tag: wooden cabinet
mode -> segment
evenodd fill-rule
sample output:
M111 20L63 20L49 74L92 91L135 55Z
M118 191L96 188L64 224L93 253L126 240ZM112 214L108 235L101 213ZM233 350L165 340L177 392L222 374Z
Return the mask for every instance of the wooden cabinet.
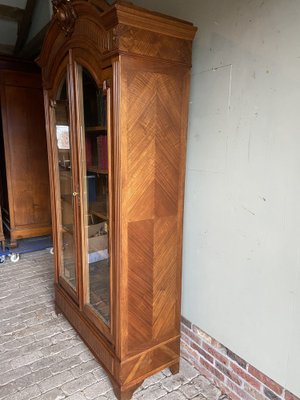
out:
M45 40L39 62L42 68L49 152L56 267L55 287L57 308L63 312L108 372L118 399L128 399L145 378L168 366L173 373L178 372L179 360L183 197L185 169L186 137L192 41L197 30L192 24L142 9L124 1L117 1L112 7L104 1L68 1L58 0L54 3L54 16Z
M0 130L1 134L1 185L2 189L1 202L3 209L3 222L10 233L12 245L18 239L49 234L51 230L51 218L49 184L45 124L41 76L37 73L11 70L11 69L0 69L0 90L2 125ZM6 64L6 68L10 65Z

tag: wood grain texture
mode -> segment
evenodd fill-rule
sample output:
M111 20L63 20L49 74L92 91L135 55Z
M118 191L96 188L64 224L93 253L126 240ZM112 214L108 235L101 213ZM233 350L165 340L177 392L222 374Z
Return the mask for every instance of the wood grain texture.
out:
M155 57L167 61L173 60L172 61L186 64L191 63L191 43L187 44L186 40L165 35L135 27L131 27L126 29L121 25L115 32L116 37L115 41L118 40L118 44L121 51L142 56ZM176 46L176 51L173 50Z
M119 373L119 379L124 388L129 387L135 383L143 381L148 376L150 371L152 374L162 369L175 365L178 361L178 354L180 350L180 341L179 337L177 337L165 342L161 342L160 345L153 348L136 356L121 362L121 364L116 364L116 369Z
M1 80L1 106L3 126L3 132L8 194L8 218L5 222L10 229L10 234L13 241L17 239L49 234L51 230L50 199L46 141L45 124L43 108L43 96L41 88L40 75L11 71L0 72Z
M122 93L126 93L127 110L131 110L120 117L126 121L127 157L126 185L123 190L126 197L124 217L128 219L128 308L127 325L128 329L127 352L128 356L147 349L163 340L179 335L178 324L181 284L180 280L181 262L180 256L181 239L180 235L181 221L178 201L183 191L183 179L180 169L184 156L181 145L186 140L182 128L182 104L184 100L181 95L185 82L182 78L183 74L181 69L172 69L147 63L139 63L138 72L133 60L122 57L123 82Z
M101 1L98 6L95 6L97 2L77 1L72 4L76 18L72 27L74 31L72 35L66 36L60 27L60 23L57 18L53 17L48 30L38 62L43 68L43 75L44 87L50 89L53 76L59 65L60 59L64 58L69 48L86 48L98 53L102 56L103 62L123 53L144 57L153 57L164 62L172 63L176 62L191 67L192 42L197 29L190 23L154 12L150 12L140 7L135 6L128 2L120 1L114 6L109 6L103 13L98 11L104 7Z
M129 400L135 390L147 377L169 366L173 374L178 371L180 335L181 268L182 246L182 224L188 101L192 42L196 29L192 24L143 9L120 0L114 6L108 6L101 0L86 1L80 0L72 3L76 16L72 30L68 36L64 35L55 17L51 22L39 61L43 71L43 83L45 90L46 109L55 97L61 80L68 69L71 128L75 153L73 154L74 184L81 194L74 211L76 216L78 292L71 294L63 281L59 279L60 259L56 257L56 303L108 371L118 400ZM91 309L86 303L88 290L86 277L87 263L85 253L83 199L84 174L82 149L84 141L81 124L80 110L81 93L77 71L79 65L88 70L99 88L105 78L110 80L108 96L109 142L109 245L111 260L110 290L111 304L111 325L107 326ZM57 192L57 182L55 178L54 129L50 110L47 121L52 192ZM52 198L55 218L59 220L58 200ZM59 230L59 222L55 221L55 229Z

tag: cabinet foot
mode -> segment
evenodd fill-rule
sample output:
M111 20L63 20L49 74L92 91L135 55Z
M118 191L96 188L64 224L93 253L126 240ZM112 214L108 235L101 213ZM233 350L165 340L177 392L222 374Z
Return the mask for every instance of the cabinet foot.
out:
M122 391L121 387L116 384L112 382L113 390L115 395L118 400L131 400L133 395L135 391L142 383L142 382L127 390L123 391Z
M179 374L179 362L177 362L177 363L173 365L170 367L169 366L170 371L172 374L173 375L177 374L178 372Z

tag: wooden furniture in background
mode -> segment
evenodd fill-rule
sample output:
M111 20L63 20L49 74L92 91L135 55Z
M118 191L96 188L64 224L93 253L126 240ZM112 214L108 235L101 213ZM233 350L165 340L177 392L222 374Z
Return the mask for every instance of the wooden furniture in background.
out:
M4 248L4 241L5 239L3 231L2 214L1 205L0 207L0 250Z
M2 213L1 203L2 204L3 204L3 200L4 194L3 188L1 183L2 181L2 165L4 165L4 160L0 161L0 245L3 250L5 245L4 242L5 240L3 228ZM1 138L0 140L0 150L1 148Z
M22 72L22 62L18 62L18 71L14 70L17 63L6 58L0 62L0 93L2 124L0 129L1 174L3 221L5 228L9 231L12 245L16 244L16 239L45 235L51 233L51 220L50 201L45 124L43 104L43 95L40 74L28 63L24 63L24 68Z
M63 312L108 372L118 399L128 399L145 378L167 367L175 374L179 367L183 194L184 189L186 138L192 42L196 29L192 24L143 9L119 0L112 7L102 0L86 1L53 0L54 14L39 60L43 78L50 171L56 267L55 286L57 308Z

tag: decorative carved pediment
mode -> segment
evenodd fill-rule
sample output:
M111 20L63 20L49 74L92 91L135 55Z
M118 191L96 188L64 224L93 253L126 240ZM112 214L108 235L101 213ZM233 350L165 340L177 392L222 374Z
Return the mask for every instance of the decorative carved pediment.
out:
M73 6L71 2L71 0L52 0L54 16L58 21L59 24L61 28L67 36L71 34L72 34L77 16Z

